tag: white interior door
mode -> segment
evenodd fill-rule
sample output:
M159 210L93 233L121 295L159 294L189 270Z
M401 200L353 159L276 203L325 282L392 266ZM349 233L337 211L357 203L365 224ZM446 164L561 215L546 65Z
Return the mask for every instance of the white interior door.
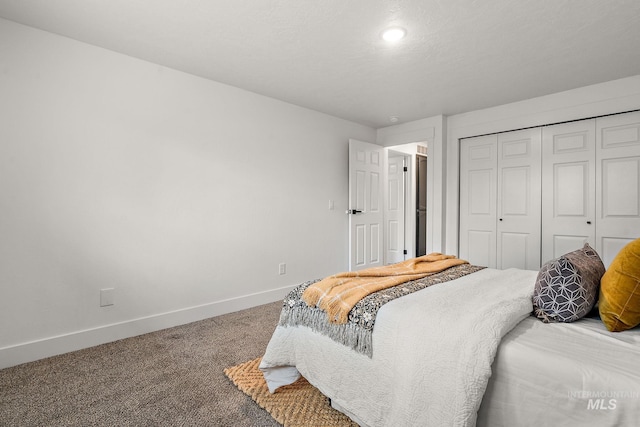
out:
M498 134L498 145L497 236L497 269L514 268L536 270L540 269L541 208L541 128L535 128Z
M596 177L597 193L596 212L597 216L596 229L596 248L607 268L622 247L631 241L640 237L640 112L629 113L604 117L596 119L596 158L597 162Z
M544 127L542 145L542 264L569 252L582 248L584 244L588 243L595 248L596 220L595 207L595 121L592 119Z
M386 184L386 199L384 216L385 225L384 229L386 254L385 263L390 264L400 262L406 258L405 249L405 199L407 166L405 165L407 156L403 155L395 155L388 153Z
M460 157L460 237L459 252L460 258L464 259L475 265L485 266L491 268L496 268L496 200L497 178L497 135L491 135L478 137L461 140Z
M350 258L349 269L352 271L370 267L383 265L383 212L382 207L383 147L373 144L350 139L349 144L349 211L349 246Z

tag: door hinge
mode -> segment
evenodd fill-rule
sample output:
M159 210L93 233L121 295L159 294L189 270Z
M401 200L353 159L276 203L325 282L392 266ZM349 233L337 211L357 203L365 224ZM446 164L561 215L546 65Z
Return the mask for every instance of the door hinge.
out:
M408 254L408 252L405 248L405 250L403 250L403 254L406 255Z
M408 171L408 167L406 166L404 166L403 171L406 172Z

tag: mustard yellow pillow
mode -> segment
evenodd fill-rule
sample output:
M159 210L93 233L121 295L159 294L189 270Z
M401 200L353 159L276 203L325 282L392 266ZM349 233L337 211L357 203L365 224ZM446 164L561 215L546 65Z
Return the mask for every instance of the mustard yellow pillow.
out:
M609 331L619 332L633 328L640 324L640 239L636 239L625 246L616 256L602 278L599 296L599 312L602 320Z

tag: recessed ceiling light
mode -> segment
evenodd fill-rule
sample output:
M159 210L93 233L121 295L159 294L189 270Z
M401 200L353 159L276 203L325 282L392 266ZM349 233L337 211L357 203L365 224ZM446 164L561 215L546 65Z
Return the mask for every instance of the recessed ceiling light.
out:
M402 28L398 27L394 27L392 28L387 29L382 33L382 37L385 41L392 42L396 42L400 40L405 37L406 33L406 30Z

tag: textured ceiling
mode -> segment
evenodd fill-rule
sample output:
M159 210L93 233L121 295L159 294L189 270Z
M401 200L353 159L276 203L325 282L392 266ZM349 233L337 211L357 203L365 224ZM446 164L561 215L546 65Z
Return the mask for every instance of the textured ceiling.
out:
M624 77L640 74L640 0L411 0L381 1L367 0L127 0L0 0L0 17L227 84L374 127L388 126L390 116L399 116L400 123L441 114L449 115L516 101ZM381 31L390 24L407 28L407 37L396 45L389 45L380 38Z

